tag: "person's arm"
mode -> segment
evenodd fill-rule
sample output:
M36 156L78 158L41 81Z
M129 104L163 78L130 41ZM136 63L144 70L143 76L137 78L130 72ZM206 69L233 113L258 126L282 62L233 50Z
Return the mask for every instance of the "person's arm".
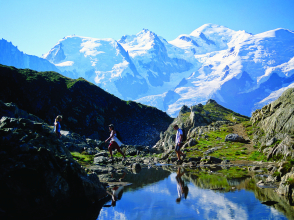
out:
M111 133L109 138L104 141L106 142L110 139L114 137L114 134L117 133L113 130Z
M179 143L182 143L183 138L183 134L180 134L180 138Z
M54 123L55 127L55 133L58 134L58 123L56 122Z

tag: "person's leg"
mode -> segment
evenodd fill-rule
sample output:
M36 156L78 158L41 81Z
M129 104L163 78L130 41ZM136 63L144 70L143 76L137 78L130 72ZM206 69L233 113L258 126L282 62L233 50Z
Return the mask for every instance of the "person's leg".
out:
M181 155L181 151L180 150L181 146L180 145L176 145L176 149L175 149L177 156L178 160L181 160L180 155Z
M120 154L122 154L122 155L125 159L125 155L124 154L119 147L117 149Z
M183 152L179 151L180 156L181 155L185 155Z
M108 148L111 158L113 158L112 150L113 146L113 142L111 142L109 146L108 147Z
M180 160L180 156L179 151L176 151L177 156L178 160Z
M123 152L121 150L119 146L116 142L113 142L113 145L117 150L121 155L122 153L122 155L125 159L125 156Z

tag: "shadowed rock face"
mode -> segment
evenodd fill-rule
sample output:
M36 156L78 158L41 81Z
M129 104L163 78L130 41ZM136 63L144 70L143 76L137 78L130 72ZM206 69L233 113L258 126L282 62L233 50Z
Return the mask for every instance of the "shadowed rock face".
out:
M29 115L25 111L18 109L18 111L9 111L9 105L8 108L0 108L0 113L12 116L17 112L26 118L13 118L3 116L0 121L0 208L0 219L20 219L18 218L31 219L52 218L55 216L63 216L69 219L73 219L77 218L78 214L86 215L88 210L106 195L106 191L95 174L88 175L80 165L74 161L71 155L64 145L51 131L52 129L35 116ZM27 118L35 118L39 122L33 121ZM97 208L98 212L101 209Z
M5 102L13 102L20 108L39 117L47 123L53 125L53 121L58 114L64 115L63 119L62 128L87 136L93 139L105 140L109 136L108 125L114 124L115 128L119 130L123 139L123 143L133 145L139 144L147 146L153 145L158 141L160 132L165 131L172 120L166 113L151 107L133 102L126 102L108 93L91 83L81 78L73 80L54 72L38 72L27 69L23 70L0 65L0 99Z

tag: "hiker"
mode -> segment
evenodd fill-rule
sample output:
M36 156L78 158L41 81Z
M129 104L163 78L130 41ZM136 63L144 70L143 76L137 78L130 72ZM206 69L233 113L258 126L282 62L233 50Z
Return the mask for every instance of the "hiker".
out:
M60 115L58 115L55 120L54 125L54 132L59 139L61 136L61 127L60 123L62 120L62 116Z
M177 126L179 125L175 125L173 126L175 130L177 130L175 142L175 149L179 163L181 160L180 156L182 155L183 156L183 160L186 156L186 155L180 151L180 150L183 145L182 141L183 139L183 131Z
M181 174L181 171L180 166L178 169L176 178L177 184L178 198L176 200L177 203L181 203L180 202L183 197L186 199L188 194L189 188L188 190L188 186L184 184L184 182L181 177L183 177L181 176L185 173L184 170Z
M113 189L112 187L111 192L105 191L112 197L111 206L114 206L112 207L116 206L116 202L122 198L123 191L124 187L123 185L119 186L113 186Z
M110 141L110 146L109 144L108 149L110 153L110 160L113 160L113 156L112 151L113 148L117 149L117 150L121 155L122 153L123 158L123 162L126 158L124 154L121 150L120 147L122 144L122 143L117 137L117 133L114 129L114 125L112 124L109 125L109 130L111 133L110 132L110 137L104 141L107 142L109 139Z

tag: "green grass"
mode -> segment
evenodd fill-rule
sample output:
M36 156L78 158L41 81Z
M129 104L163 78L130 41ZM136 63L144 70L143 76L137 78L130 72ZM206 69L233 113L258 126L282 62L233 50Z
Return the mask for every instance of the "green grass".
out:
M294 179L292 178L290 178L285 182L292 187L294 186Z
M87 165L93 164L94 159L94 155L88 155L83 152L82 153L76 152L71 152L71 154L75 160L79 163L84 166Z
M266 161L266 156L262 154L262 153L258 151L254 151L250 156L248 159L254 161Z
M180 118L181 117L183 122L185 122L189 119L190 115L190 112L188 112L181 114Z
M195 146L190 147L186 148L191 151L186 153L188 157L200 157L204 156L204 152L210 148L215 147L222 147L207 156L213 156L219 158L225 158L229 160L239 160L262 161L266 161L266 156L256 150L257 151L248 150L245 146L244 148L245 143L231 142L224 142L227 134L232 133L233 130L232 127L224 125L225 126L220 127L220 130L214 131L207 133L208 139L202 138L196 141L199 143ZM241 123L245 126L251 127L249 121ZM259 149L257 145L255 149ZM200 150L192 150L196 148ZM221 140L216 139L219 137Z

